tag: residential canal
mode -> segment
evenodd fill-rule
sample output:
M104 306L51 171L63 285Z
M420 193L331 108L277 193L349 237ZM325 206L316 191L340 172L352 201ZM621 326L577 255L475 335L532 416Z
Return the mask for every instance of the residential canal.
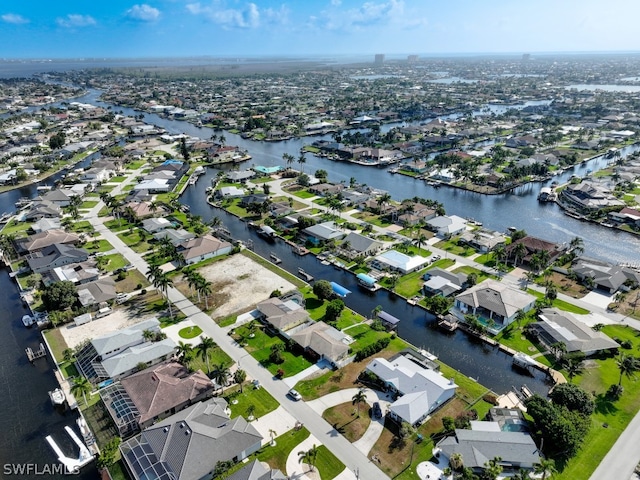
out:
M76 457L78 453L77 447L63 428L69 424L78 434L78 429L75 423L77 416L75 412L60 413L53 408L47 392L58 386L53 373L54 365L49 356L37 360L31 365L27 359L25 352L26 347L37 349L42 340L39 332L36 328L26 329L21 322L22 316L28 312L22 303L16 284L10 277L6 268L1 268L0 273L0 304L2 308L0 315L3 331L0 337L0 376L2 383L0 390L0 403L2 407L0 417L0 462L2 470L0 477L22 479L51 478L61 478L61 475L37 475L34 471L8 476L7 464L20 465L38 465L39 471L58 463L56 456L44 438L50 434L66 454L71 457ZM84 468L79 476L73 477L85 480L98 478L95 463Z

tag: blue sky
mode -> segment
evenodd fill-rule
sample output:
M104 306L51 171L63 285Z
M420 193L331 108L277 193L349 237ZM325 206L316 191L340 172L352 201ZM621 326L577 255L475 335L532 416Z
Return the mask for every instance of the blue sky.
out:
M640 16L640 0L287 0L162 0L143 2L116 0L3 0L0 5L0 58L60 58L93 57L289 55L413 54L580 51L640 51L640 37L637 33L637 20Z

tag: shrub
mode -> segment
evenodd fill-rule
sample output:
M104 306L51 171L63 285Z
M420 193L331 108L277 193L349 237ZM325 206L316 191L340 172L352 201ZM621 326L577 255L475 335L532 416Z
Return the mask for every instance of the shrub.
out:
M360 361L382 350L388 346L390 342L390 337L385 337L380 339L374 343L367 346L362 349L356 353L355 358L356 361Z

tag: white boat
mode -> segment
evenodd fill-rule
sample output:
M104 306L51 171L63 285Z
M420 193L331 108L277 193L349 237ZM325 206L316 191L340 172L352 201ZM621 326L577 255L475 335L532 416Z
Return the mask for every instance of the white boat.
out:
M26 314L22 317L22 322L25 327L30 327L34 324L34 320L30 315Z
M58 388L54 389L56 390L50 391L48 392L52 403L55 406L63 405L66 399L66 397L62 389Z
M526 369L532 367L537 367L537 362L533 358L521 352L516 352L513 357L513 364L514 364Z

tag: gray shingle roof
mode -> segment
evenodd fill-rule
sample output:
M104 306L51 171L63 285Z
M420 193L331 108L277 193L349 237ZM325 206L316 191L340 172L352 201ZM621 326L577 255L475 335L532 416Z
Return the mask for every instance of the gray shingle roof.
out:
M511 287L505 284L492 280L488 279L455 297L457 300L471 307L481 307L507 318L511 317L519 310L524 308L535 301L535 297L527 293Z
M95 338L91 341L98 355L104 355L111 351L144 341L141 333L145 330L159 331L160 322L155 319L150 319L138 323L127 328Z

